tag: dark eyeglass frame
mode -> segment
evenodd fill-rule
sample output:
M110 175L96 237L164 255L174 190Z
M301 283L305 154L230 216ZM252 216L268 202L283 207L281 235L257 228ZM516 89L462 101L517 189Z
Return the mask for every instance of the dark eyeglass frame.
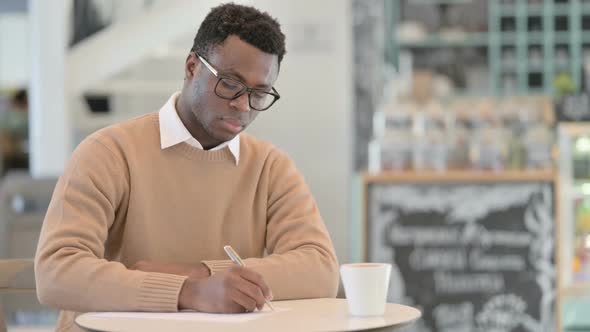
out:
M238 98L245 93L248 93L248 101L250 109L252 109L259 112L268 110L276 101L280 99L280 96L277 90L271 86L272 92L264 91L263 90L249 87L242 82L232 78L221 75L218 72L206 59L197 53L193 52L195 55L208 69L217 79L214 91L217 96L223 99L229 100L233 100ZM217 92L217 88L220 82L225 79L234 82L244 87L239 91L232 97L226 97L221 95ZM262 93L267 94L273 97L273 101L267 107L260 109L252 105L252 99L251 95L253 92L258 93Z

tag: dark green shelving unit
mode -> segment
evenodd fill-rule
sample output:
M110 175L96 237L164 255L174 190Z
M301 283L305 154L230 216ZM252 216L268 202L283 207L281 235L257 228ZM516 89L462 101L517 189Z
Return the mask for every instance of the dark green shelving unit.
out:
M539 91L548 95L555 95L553 83L556 76L560 73L564 72L570 75L577 88L581 87L583 66L584 31L581 20L586 16L590 19L590 4L584 3L580 0L570 0L566 2L558 2L554 0L545 0L539 3L530 4L525 0L516 0L511 3L502 3L498 1L489 1L488 35L490 34L488 50L491 79L490 85L495 95L503 95L512 92L512 88L506 85L507 77L513 77L516 82L515 92L519 94L530 94ZM503 55L510 48L516 55L515 60L516 66L504 64ZM531 64L535 52L537 61ZM530 84L533 77L536 84ZM514 27L510 26L510 22L515 22Z
M582 86L584 58L583 53L590 57L590 0L546 0L538 1L518 0L506 1L494 0L488 1L488 32L466 33L462 39L450 39L438 34L430 34L427 38L414 41L396 41L395 27L401 20L399 13L401 3L397 0L387 0L385 11L391 14L387 21L389 31L393 31L386 40L387 51L386 56L392 63L397 64L397 56L401 50L415 51L419 49L462 47L487 47L487 61L489 66L491 94L499 96L510 94L545 94L551 96L555 96L554 81L556 76L561 73L569 74L578 90ZM425 1L421 3L441 4L454 2L450 1Z

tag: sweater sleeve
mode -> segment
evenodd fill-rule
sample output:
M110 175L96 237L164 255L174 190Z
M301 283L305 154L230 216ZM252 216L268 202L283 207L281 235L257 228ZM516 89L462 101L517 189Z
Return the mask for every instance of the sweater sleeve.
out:
M97 137L93 136L83 141L74 153L56 187L42 227L35 260L35 271L37 294L41 303L64 310L85 311L178 311L178 296L186 277L161 273L150 273L127 269L123 264L113 261L108 261L104 258L105 248L109 230L119 213L126 213L119 209L128 196L129 175L121 154L117 154Z
M338 263L334 248L315 201L302 176L288 156L279 152L271 162L268 181L267 224L266 248L269 255L263 258L246 258L244 263L262 275L269 285L276 300L285 299L335 297L338 289L339 276L338 271ZM204 261L213 273L226 268L232 261Z

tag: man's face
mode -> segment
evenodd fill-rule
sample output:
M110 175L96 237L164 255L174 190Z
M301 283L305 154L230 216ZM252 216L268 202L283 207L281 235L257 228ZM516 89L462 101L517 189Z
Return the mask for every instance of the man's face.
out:
M223 99L216 95L214 90L218 79L194 54L187 59L186 72L187 78L183 90L183 97L193 116L188 126L196 129L200 137L196 137L203 146L209 148L230 140L242 131L256 118L258 111L249 109L248 93L244 93L236 99L232 100ZM236 80L251 88L270 89L278 77L278 59L276 55L266 53L232 35L227 38L223 43L213 48L206 57L211 66L218 71L218 75Z

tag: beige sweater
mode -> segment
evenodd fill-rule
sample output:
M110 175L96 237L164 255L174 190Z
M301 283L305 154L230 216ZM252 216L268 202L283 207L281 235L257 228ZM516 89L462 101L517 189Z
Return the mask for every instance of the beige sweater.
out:
M152 113L102 130L85 139L75 151L56 187L42 229L35 261L35 269L38 297L42 303L63 310L57 331L78 331L73 319L78 312L93 311L176 311L179 293L186 277L171 274L151 273L127 269L139 260L182 263L205 262L214 273L232 264L223 251L223 246L230 243L245 260L245 264L261 274L272 290L275 300L335 296L338 285L338 264L331 241L310 191L289 157L267 142L260 141L241 133L240 161L237 167L228 147L217 151L204 151L184 143L162 150L160 146L158 114Z

